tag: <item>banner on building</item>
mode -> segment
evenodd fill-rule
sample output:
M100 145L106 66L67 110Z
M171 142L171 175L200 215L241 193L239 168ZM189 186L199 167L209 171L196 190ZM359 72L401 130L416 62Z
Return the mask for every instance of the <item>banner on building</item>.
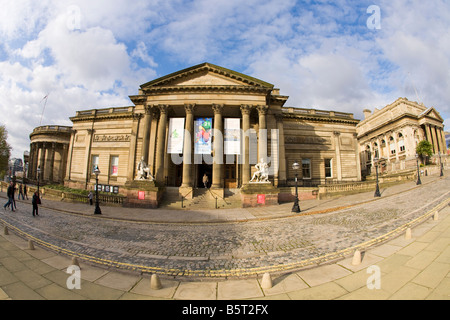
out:
M224 154L231 155L240 154L240 132L241 134L240 125L240 118L224 118Z
M211 154L211 140L212 122L212 118L199 118L194 121L194 154Z
M184 126L185 120L184 118L170 118L169 127L169 136L167 150L168 148L167 153L170 154L179 154L183 153L184 130Z

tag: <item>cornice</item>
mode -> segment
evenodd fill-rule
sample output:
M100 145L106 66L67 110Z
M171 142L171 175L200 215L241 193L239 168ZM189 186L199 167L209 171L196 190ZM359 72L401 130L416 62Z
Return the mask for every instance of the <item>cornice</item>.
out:
M195 93L199 92L204 93L222 93L220 92L227 93L246 92L251 93L266 94L270 92L269 88L259 86L231 85L227 86L223 85L222 86L202 85L180 85L176 86L162 86L142 88L142 92L149 95L160 94L170 94L182 92L185 93Z

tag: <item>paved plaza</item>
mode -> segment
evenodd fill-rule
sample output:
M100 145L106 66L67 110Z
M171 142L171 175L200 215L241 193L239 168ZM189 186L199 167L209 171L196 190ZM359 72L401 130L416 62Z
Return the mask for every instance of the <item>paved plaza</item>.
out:
M86 204L65 202L44 198L39 217L32 217L30 201L17 201L17 212L1 209L0 220L8 232L0 237L0 299L284 299L450 299L450 172L446 172L444 177L433 176L423 177L421 186L409 182L381 189L382 198L374 198L372 192L346 196L336 199L300 201L302 212L298 214L291 213L292 203L269 207L208 210L149 210L102 206L102 216L93 216L94 207ZM77 258L81 266L81 289L67 289L67 268L73 264L73 257ZM150 274L158 274L163 287L158 290L150 288ZM261 282L264 273L271 274L272 285L269 289ZM363 254L361 264L352 264L353 256L356 249ZM409 227L412 231L411 238L404 237ZM35 249L29 249L29 238ZM371 278L376 287L370 289ZM0 198L6 203L4 192ZM378 272L379 278L370 277Z

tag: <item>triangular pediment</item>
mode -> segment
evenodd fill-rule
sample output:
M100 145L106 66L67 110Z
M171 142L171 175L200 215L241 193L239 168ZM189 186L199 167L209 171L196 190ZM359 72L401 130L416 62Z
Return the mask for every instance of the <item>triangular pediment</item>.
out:
M445 121L444 120L436 110L432 107L429 108L421 114L420 113L419 118L426 117L435 119L441 122Z
M148 89L154 87L181 86L249 86L273 89L272 84L266 82L238 72L218 66L208 63L203 63L162 77L151 81L141 85L141 89Z

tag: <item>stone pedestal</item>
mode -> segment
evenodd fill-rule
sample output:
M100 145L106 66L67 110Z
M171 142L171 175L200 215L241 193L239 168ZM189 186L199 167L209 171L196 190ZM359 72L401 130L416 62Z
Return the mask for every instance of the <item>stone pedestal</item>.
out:
M270 182L266 183L261 183L251 183L244 185L241 189L241 195L242 207L253 207L273 205L278 205L278 195L279 191L278 188L274 187Z
M149 208L153 209L157 208L161 200L164 191L164 187L158 187L154 181L139 180L135 180L130 183L126 183L123 191L126 196L123 206L126 207Z

